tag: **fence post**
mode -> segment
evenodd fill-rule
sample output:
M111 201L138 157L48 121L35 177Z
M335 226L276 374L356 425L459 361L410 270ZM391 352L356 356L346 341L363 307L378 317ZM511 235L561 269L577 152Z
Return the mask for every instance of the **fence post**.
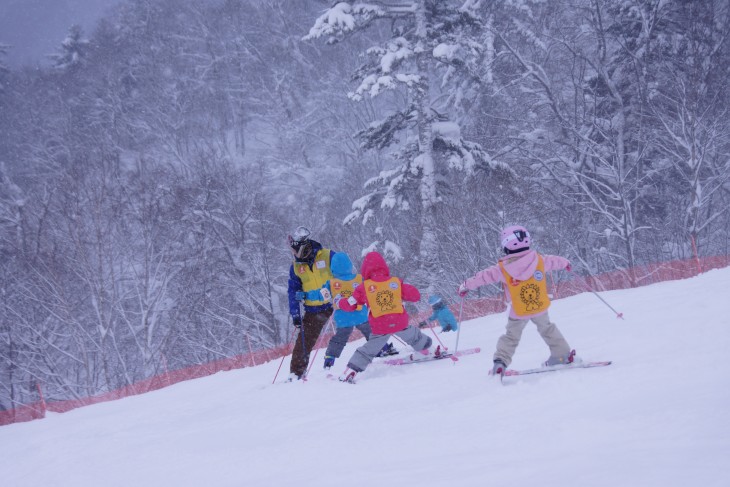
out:
M257 365L255 359L252 348L249 335L247 332L246 336L246 340L247 339L250 357L251 357L252 365L255 366Z
M44 419L46 415L47 408L42 391L40 385L40 383L36 383L36 387L39 395L42 415Z
M698 254L696 243L694 235L691 235L691 240L693 252L696 264L697 264L698 274L702 274L702 269Z

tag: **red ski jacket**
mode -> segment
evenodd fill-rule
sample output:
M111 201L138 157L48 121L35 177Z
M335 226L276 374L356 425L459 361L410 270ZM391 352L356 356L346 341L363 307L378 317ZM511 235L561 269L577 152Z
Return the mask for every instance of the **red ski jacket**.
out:
M404 307L400 306L399 312L385 314L378 317L373 316L371 307L369 306L368 320L373 334L384 334L395 333L408 327L408 315ZM389 268L383 257L377 252L370 252L364 257L361 272L364 281L371 280L377 282L383 282L391 279ZM357 287L349 300L340 300L340 308L346 311L354 311L358 305L368 304L365 286L361 285ZM420 301L420 293L417 288L409 284L403 283L401 279L397 278L400 285L402 301L416 302Z

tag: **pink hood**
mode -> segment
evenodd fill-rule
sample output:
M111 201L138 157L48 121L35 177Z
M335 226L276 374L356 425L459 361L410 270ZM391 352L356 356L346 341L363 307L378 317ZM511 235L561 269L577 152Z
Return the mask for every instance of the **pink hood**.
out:
M361 269L361 274L364 280L372 280L380 282L390 279L390 273L388 265L382 255L374 251L368 253L364 258Z
M372 316L372 309L368 314L368 319L373 334L388 334L398 332L408 327L408 315L404 307L399 312L391 313L376 317ZM370 252L365 256L360 270L365 282L369 280L380 282L390 280L390 272L387 264L383 257L377 252ZM351 298L355 300L355 304L350 303L350 300L340 302L341 309L345 311L353 311L357 304L368 304L364 285L356 288ZM402 301L416 302L420 301L420 292L413 286L403 282L397 277L401 290L401 297Z
M534 249L514 254L506 255L499 260L504 266L508 274L519 281L526 281L532 277L538 265L538 254Z

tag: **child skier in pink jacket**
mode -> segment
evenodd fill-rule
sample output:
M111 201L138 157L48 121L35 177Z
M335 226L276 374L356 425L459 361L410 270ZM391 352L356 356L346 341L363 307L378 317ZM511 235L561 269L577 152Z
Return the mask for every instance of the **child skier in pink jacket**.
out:
M481 271L461 284L458 291L463 298L469 290L474 290L481 286L499 282L504 283L505 293L511 302L511 306L505 334L499 338L496 351L493 357L494 365L491 373L503 375L511 362L525 326L531 321L535 323L538 331L550 350L550 357L543 365L548 366L572 363L578 359L555 324L550 321L547 311L551 303L547 293L546 272L564 269L570 270L570 262L561 256L542 255L530 249L531 240L528 231L522 226L516 225L505 228L501 233L501 243L506 255L495 265Z
M432 342L431 338L422 333L418 327L409 325L409 318L404 306L404 302L419 302L421 293L413 286L403 282L400 278L390 275L390 270L384 258L377 252L369 252L365 257L361 267L363 282L347 300L340 300L339 305L340 309L347 312L354 311L358 305L368 305L368 319L372 332L368 341L357 349L348 363L347 368L339 378L342 382L354 382L356 374L365 370L389 339L391 334L395 334L401 340L423 354L428 356ZM439 354L441 349L437 346L435 354Z

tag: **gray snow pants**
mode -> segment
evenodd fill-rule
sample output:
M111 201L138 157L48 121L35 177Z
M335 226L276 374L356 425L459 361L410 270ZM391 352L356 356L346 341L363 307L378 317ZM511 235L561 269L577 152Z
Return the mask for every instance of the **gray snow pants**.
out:
M509 366L516 349L520 341L524 329L528 322L532 321L536 324L538 332L549 348L551 356L556 357L566 356L571 350L569 345L555 324L551 322L547 312L543 314L529 319L517 319L509 318L506 328L506 333L500 337L497 343L497 348L493 358L495 360L501 360L505 365Z
M367 322L350 327L337 327L334 335L330 340L324 356L339 358L343 350L346 345L353 330L356 328L362 333L366 340L370 340L371 330L370 324Z
M417 351L423 350L429 348L432 343L432 339L421 332L419 328L414 326L408 326L406 329L392 334L371 335L369 340L363 345L356 350L348 363L348 367L359 372L364 371L388 341L391 335L396 335L407 344Z

